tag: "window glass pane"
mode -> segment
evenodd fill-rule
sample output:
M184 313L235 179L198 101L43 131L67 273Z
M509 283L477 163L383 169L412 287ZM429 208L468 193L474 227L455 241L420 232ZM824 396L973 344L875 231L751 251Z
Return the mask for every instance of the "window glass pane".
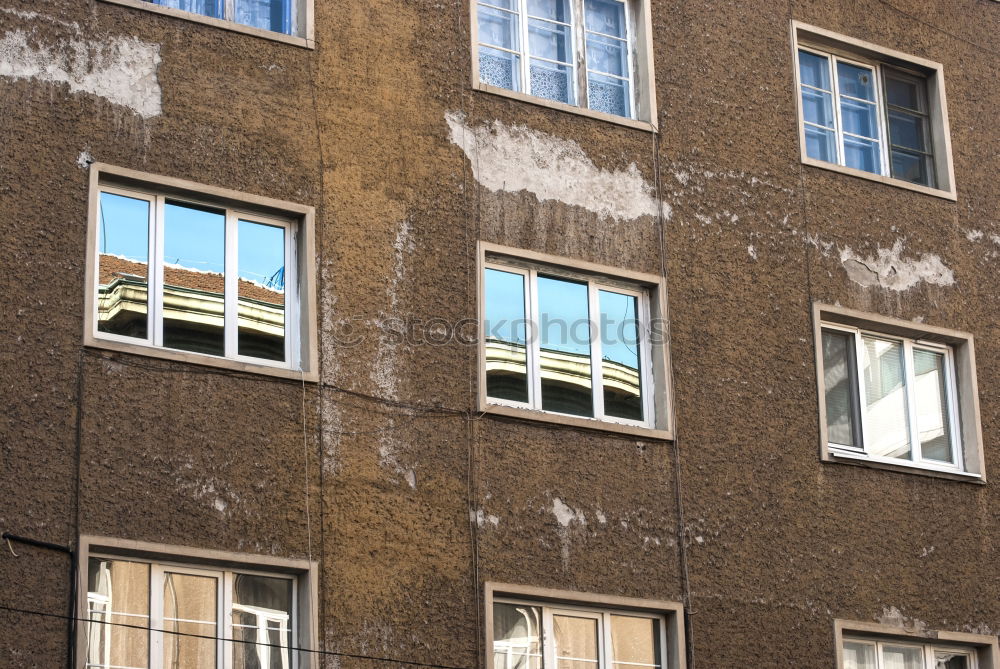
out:
M836 137L835 133L831 130L824 130L811 126L805 126L806 150L807 155L811 158L828 162L837 163L837 157L835 145Z
M869 68L862 67L838 61L837 65L839 94L874 102L875 98L875 91L873 71Z
M829 62L827 57L800 50L799 53L799 61L800 79L801 83L810 86L828 91L833 91L830 82Z
M552 620L555 643L556 669L597 669L599 660L598 637L598 621L592 618L587 618L564 615L553 615Z
M889 113L889 123L890 139L892 144L898 146L928 153L927 130L927 122L925 117L892 110Z
M855 374L854 335L830 331L824 331L822 336L824 380L828 437L828 442L849 446L858 446L855 437Z
M140 628L149 626L149 564L98 558L90 558L88 565L88 585L87 602L88 606L87 657L88 666L100 667L117 666L136 668L148 668L149 642L149 631Z
M628 81L594 73L588 73L588 93L589 107L594 110L628 118L630 117L630 91Z
M628 52L626 41L588 33L586 40L587 56L587 65L590 70L615 75L621 77L629 77Z
M892 148L891 155L892 177L918 184L933 186L932 179L933 170L929 156L908 152L904 150Z
M863 340L863 361L865 396L865 447L867 452L874 456L905 459L911 459L910 434L907 412L902 343L865 336Z
M659 667L661 654L659 646L659 635L658 622L654 619L625 616L611 615L611 649L612 669L629 669L633 667Z
M626 38L625 4L617 0L586 0L585 4L586 24L586 30L622 38Z
M221 212L167 201L165 209L164 237L163 335L165 347L217 355L224 355L224 285L225 217Z
M949 463L953 463L950 423L945 375L945 357L942 353L914 348L913 353L914 364L916 416L923 458Z
M883 665L883 669L924 669L923 660L923 649L918 647L896 646L885 645L882 647Z
M599 290L602 364L602 383L605 415L639 421L643 420L643 409L640 364L640 331L637 313L638 299L634 296Z
M223 0L150 0L155 4L173 8L215 18L223 18Z
M292 0L235 0L235 19L238 23L262 29L288 34L292 33Z
M494 9L481 5L478 8L478 38L481 43L516 51L520 50L518 27L518 14Z
M876 669L876 648L875 644L864 643L849 641L845 641L843 645L844 669Z
M971 669L970 659L968 655L963 653L958 653L943 651L938 651L935 655L935 669Z
M874 139L879 139L877 112L876 105L849 99L841 98L841 114L844 131L850 133Z
M149 271L148 257L149 241L150 205L148 201L102 192L100 196L100 216L98 232L98 276L97 301L98 331L117 335L146 339L148 335L148 299Z
M803 86L802 91L803 117L805 121L829 128L835 128L835 123L833 106L832 101L832 94L814 90Z
M542 669L541 627L542 619L540 607L518 604L495 603L493 609L494 669Z
M480 45L479 54L480 80L484 83L501 88L516 91L521 91L520 72L520 56Z
M879 152L879 143L868 140L845 136L844 143L845 162L848 167L875 173L881 173L881 162Z
M540 97L570 104L574 103L575 97L573 93L572 78L572 68L568 65L560 65L531 58L530 71L531 94Z
M538 308L540 316L542 408L548 411L593 417L590 333L591 323L589 315L588 284L542 276L537 277Z
M214 637L218 636L217 613L217 578L168 572L164 574L163 591L163 623L164 627L163 642L163 662L166 667L196 667L200 669L210 669L216 667L217 647Z
M485 321L484 325L487 396L527 403L529 399L528 388L526 344L527 321L525 311L525 292L524 277L520 274L492 269L485 269Z
M238 354L279 361L285 360L285 252L286 248L285 229L281 227L240 220L238 224Z
M897 75L893 75L891 71L886 70L886 92L888 104L917 111L925 111L926 107L925 82L908 78L901 78Z
M534 57L557 61L564 63L570 63L572 59L572 37L570 31L570 27L551 22L534 19L529 19L528 32L530 56Z
M571 14L568 0L528 0L527 5L528 15L543 18L564 23L571 23Z
M233 583L233 606L232 613L233 639L233 669L287 669L291 667L290 650L292 643L292 581L287 579L235 573Z

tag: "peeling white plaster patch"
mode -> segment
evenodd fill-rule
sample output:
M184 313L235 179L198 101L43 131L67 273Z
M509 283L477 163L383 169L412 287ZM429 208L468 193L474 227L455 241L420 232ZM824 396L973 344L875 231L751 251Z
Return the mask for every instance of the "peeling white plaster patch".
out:
M967 231L966 237L970 242L974 242L980 240L985 234L980 230L974 230L976 229Z
M696 543L700 544L704 544L705 540L704 541L704 537L699 535L694 538Z
M586 525L586 517L584 512L570 507L563 502L560 498L553 498L552 505L552 512L555 516L557 521L562 527L567 528L570 524L575 522L581 525Z
M89 93L130 109L146 119L161 114L161 91L157 77L157 69L160 63L159 46L128 37L109 38L99 41L87 41L80 39L64 40L48 46L29 43L28 33L15 29L0 38L0 76L18 79L35 79L45 82L67 84L71 93Z
M94 162L94 158L88 151L84 150L79 155L76 162L77 166L83 169L87 169L90 164Z
M524 190L533 193L540 201L553 200L584 208L601 216L623 221L633 220L642 216L658 216L661 204L654 196L654 187L646 182L634 162L624 170L603 170L598 168L577 143L522 126L508 126L498 121L476 127L469 126L463 113L449 112L444 116L451 132L451 141L462 149L470 160L475 180L492 191L518 192ZM669 206L663 203L664 216L669 217Z
M876 618L879 623L909 630L913 630L921 633L926 631L927 627L926 623L920 620L906 616L896 607L883 607L883 611L881 615Z
M919 557L922 558L927 557L932 554L935 550L934 545L929 547L924 547Z
M225 501L220 498L216 498L214 502L214 506L219 513L224 513L228 507L228 505Z
M750 257L754 260L758 260L758 255L754 245L749 245L747 248L748 253Z
M842 247L840 255L841 262L847 272L850 279L864 287L876 286L895 291L905 291L923 282L940 286L952 286L955 282L954 275L951 269L944 265L939 256L932 254L923 254L916 260L903 258L904 246L902 239L897 239L891 249L877 248L877 257L861 257L854 253L850 247Z
M496 515L490 514L486 514L481 508L474 511L470 510L470 520L475 523L478 527L483 528L487 523L494 527L498 527L499 523L499 519Z
M605 514L599 509L595 510L595 515L598 521L602 524L606 524L607 518Z

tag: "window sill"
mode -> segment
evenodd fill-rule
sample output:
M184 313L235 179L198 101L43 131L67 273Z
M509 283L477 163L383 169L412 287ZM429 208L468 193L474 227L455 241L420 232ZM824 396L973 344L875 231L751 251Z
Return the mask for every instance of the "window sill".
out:
M473 81L473 88L479 91L513 99L543 107L604 121L631 128L653 133L658 131L656 125L650 122L626 118L593 110L546 99L494 86L478 81ZM104 0L109 1L122 2L135 0Z
M88 334L85 338L84 345L89 347L167 360L265 376L315 383L319 380L318 373L313 371L303 371L265 365L259 365L242 361L220 358L198 353L174 350L99 338Z
M802 164L881 183L892 186L952 201L957 201L957 196L954 190L948 191L912 183L898 179L819 160L805 156L801 156Z
M828 450L823 460L825 463L851 465L909 474L913 474L946 479L968 483L984 485L985 481L983 476L975 473L952 470L936 469L915 464L907 465L896 462L875 459L862 455Z
M315 49L315 39L286 34L243 25L232 21L204 16L194 13L154 4L140 0L100 0L104 2L147 11L227 30L304 48L309 49Z
M647 439L668 441L673 439L673 433L668 430L638 426L540 411L496 404L486 404L482 409L482 413L489 415L502 416L569 427L579 428L638 437Z

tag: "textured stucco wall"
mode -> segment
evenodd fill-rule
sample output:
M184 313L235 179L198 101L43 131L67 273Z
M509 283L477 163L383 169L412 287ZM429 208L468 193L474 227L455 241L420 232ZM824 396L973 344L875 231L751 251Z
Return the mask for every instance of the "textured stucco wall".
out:
M1000 252L997 133L999 4L976 0L933 6L918 1L874 0L763 3L652 1L659 135L469 90L468 3L372 0L317 4L315 51L94 0L0 0L0 279L7 310L0 338L0 382L7 406L0 421L0 529L65 544L82 533L321 561L320 642L326 650L473 668L479 663L483 580L677 601L683 598L678 539L687 543L695 666L833 666L833 618L918 620L932 629L1000 632L1000 584L995 576L1000 422L995 260ZM307 385L81 348L88 159L316 206L322 383ZM475 349L417 344L398 336L399 322L474 319L476 240L651 273L667 272L677 443L651 441L475 414ZM819 462L811 304L817 300L974 333L989 484L982 486ZM945 64L958 199L952 202L799 164L789 20L795 19ZM2 605L63 612L67 594L64 557L26 549L0 553ZM59 667L65 652L62 622L0 612L0 666ZM679 450L684 527L678 528L675 448ZM377 664L329 657L328 667ZM306 480L312 526L306 526Z

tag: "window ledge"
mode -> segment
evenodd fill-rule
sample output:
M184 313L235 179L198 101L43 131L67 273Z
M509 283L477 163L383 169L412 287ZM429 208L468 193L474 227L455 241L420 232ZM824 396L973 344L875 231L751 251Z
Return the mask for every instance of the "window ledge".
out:
M482 408L482 413L489 415L503 416L570 427L580 428L638 437L647 439L669 441L673 439L672 431L660 429L593 419L496 404L488 404Z
M801 156L802 163L806 165L886 184L892 186L952 201L957 201L957 196L954 190L948 191L929 187L894 178L811 158L807 156Z
M210 26L308 49L315 49L315 40L310 38L291 35L244 25L232 21L199 15L195 13L155 4L142 0L100 0L104 2L143 10Z
M909 474L913 474L946 479L969 483L985 485L985 478L979 474L954 470L935 469L917 464L907 465L892 461L878 460L865 455L842 452L829 449L827 455L822 461L832 464L844 464Z
M234 371L306 382L315 383L319 381L318 373L313 371L302 371L217 357L203 354L130 343L96 337L88 333L83 344L88 347L173 361L212 367Z
M646 121L631 119L546 99L507 89L490 85L479 81L473 81L473 88L479 91L505 97L556 110L604 121L631 128L653 133L658 131L656 124ZM136 0L104 0L116 2L133 2Z

